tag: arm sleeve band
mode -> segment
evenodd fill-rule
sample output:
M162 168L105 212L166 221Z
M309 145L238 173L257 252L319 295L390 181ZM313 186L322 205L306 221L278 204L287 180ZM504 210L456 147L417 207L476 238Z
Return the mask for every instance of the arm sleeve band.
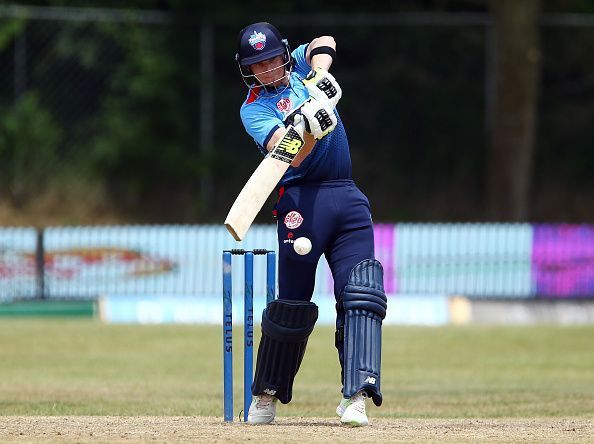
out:
M310 61L312 60L315 55L321 54L325 54L330 55L333 60L333 62L336 58L336 50L333 48L329 46L320 46L311 50L310 55Z

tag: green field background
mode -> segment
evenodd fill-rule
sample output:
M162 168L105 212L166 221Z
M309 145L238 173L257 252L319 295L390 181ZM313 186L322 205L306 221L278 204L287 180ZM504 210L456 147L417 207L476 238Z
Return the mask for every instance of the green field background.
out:
M222 340L220 327L188 325L104 325L95 320L58 319L2 319L0 323L0 415L222 415ZM369 408L370 416L425 418L594 416L594 327L478 327L391 327L384 327L382 389L385 404L380 408ZM312 335L302 367L296 379L292 403L278 408L278 416L332 416L340 397L339 368L333 342L333 328L318 325ZM235 415L241 410L242 353L240 329L235 332Z

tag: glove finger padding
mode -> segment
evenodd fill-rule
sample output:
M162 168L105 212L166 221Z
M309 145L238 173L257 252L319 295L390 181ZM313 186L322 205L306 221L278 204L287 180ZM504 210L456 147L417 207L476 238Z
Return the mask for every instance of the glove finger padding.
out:
M301 107L301 113L305 120L305 126L307 131L316 139L321 139L335 129L337 122L337 118L330 100L311 100Z
M311 71L303 81L304 84L308 90L311 97L316 100L330 100L333 108L336 106L342 95L342 90L335 78L327 71L319 67Z

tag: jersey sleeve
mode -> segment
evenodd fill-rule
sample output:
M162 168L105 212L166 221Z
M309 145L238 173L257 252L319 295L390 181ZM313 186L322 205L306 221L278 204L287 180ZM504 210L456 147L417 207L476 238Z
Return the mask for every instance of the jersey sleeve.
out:
M266 107L256 103L253 103L242 106L240 113L241 119L246 131L263 150L266 153L266 146L275 131L279 128L284 128L283 122L277 117L273 111Z
M292 52L292 56L295 60L295 70L298 74L304 78L311 70L311 66L307 63L306 58L306 53L308 44L303 44L299 46Z

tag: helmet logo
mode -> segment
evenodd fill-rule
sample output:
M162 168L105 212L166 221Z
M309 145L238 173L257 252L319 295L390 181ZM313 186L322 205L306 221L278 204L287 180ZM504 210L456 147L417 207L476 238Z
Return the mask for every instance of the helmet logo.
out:
M266 35L263 33L257 31L253 31L255 32L249 36L248 42L254 49L259 51L263 49L264 49L266 42Z
M292 109L292 103L289 97L285 97L287 98L282 98L278 101L276 105L279 110L284 113L285 113Z

